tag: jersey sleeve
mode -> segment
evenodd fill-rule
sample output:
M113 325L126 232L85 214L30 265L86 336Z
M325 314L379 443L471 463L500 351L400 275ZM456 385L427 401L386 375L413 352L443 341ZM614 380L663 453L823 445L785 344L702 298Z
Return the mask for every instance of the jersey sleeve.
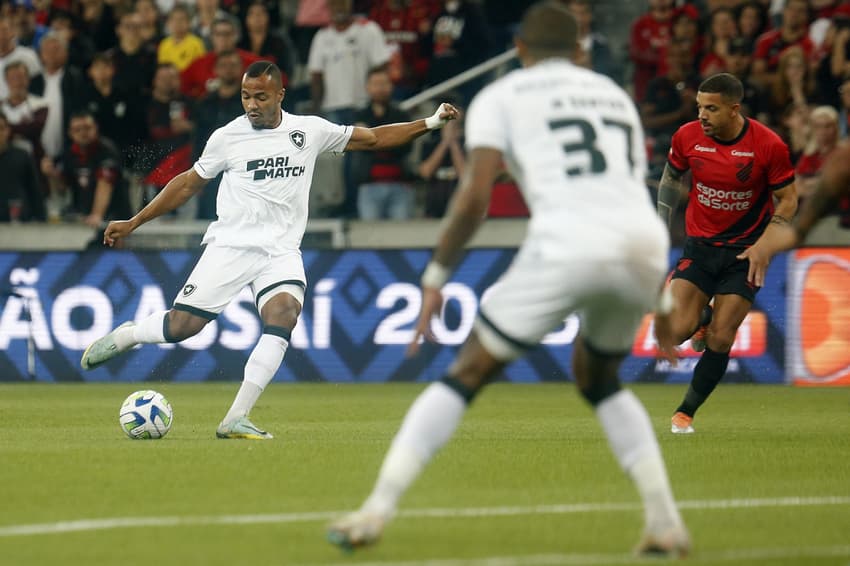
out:
M507 114L501 107L500 102L493 89L484 89L472 102L467 113L465 132L466 147L467 151L480 147L496 148L504 153L509 147L509 128L507 122Z
M202 154L195 163L193 167L200 177L206 179L212 179L226 168L227 163L225 139L221 129L217 129L209 138L205 146Z
M685 155L682 140L683 136L681 128L672 137L670 149L669 149L667 161L670 166L682 174L690 168Z
M319 153L329 152L336 153L342 153L351 137L354 129L353 125L338 125L319 117L312 117L316 124L316 130L319 134Z
M795 172L791 163L789 150L787 145L777 137L772 141L768 155L767 172L768 188L773 191L781 189L791 184L795 179Z

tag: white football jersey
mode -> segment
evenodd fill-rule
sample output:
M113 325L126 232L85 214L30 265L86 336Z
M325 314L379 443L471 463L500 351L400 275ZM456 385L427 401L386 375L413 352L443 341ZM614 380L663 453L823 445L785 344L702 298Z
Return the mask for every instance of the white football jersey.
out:
M273 255L299 248L307 223L309 195L316 159L322 152L343 152L353 132L353 126L337 125L315 116L299 116L283 112L281 124L275 129L254 129L244 114L212 133L201 156L194 165L194 169L202 178L211 179L223 171L223 176L217 195L217 219L207 229L202 243L214 242L223 246L261 249Z
M670 246L666 228L657 216L645 184L646 158L643 132L638 113L630 97L608 77L577 66L564 59L547 59L527 68L516 70L487 86L474 99L467 113L466 148L494 148L502 152L509 170L520 187L531 213L526 245L534 246L544 258L587 256L616 259L641 255L640 244L651 246L657 258L660 247Z

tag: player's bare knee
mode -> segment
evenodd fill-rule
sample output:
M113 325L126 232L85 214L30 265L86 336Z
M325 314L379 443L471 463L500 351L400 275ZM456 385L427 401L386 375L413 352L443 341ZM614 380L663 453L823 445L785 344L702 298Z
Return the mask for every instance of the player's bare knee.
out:
M677 317L672 322L672 328L674 339L674 341L680 344L684 342L692 336L699 322L697 317Z
M166 318L164 328L164 333L165 337L168 342L179 342L189 338L199 333L206 325L210 320L197 316L187 312L171 309Z
M706 334L706 344L709 349L716 352L729 352L733 346L737 333L737 329L718 328L709 327Z
M293 298L285 294L280 294L271 300L263 306L261 316L263 322L267 325L277 326L289 329L294 329L301 311L301 304Z

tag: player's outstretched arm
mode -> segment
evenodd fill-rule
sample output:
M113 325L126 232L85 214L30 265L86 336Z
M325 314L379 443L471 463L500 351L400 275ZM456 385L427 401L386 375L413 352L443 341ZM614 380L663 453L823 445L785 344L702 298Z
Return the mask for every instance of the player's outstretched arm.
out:
M778 243L783 237L784 230L789 227L796 211L798 201L795 183L791 184L772 193L777 200L774 214L764 232L753 245L737 256L740 259L749 259L748 281L758 287L763 287L766 273L770 260L773 255L772 250L777 249Z
M825 216L836 208L842 197L850 196L850 145L841 145L834 151L824 165L814 193L805 200L793 222L789 225L778 226L774 227L775 236L771 239L768 253L772 256L800 245L805 241L811 229Z
M175 209L182 205L203 188L207 180L199 176L192 168L175 176L150 203L129 220L110 222L104 233L104 244L111 246L119 239L125 237L141 225L151 220Z
M493 182L502 168L502 154L498 149L479 147L470 152L463 178L452 200L448 211L444 219L436 247L422 278L422 305L414 336L408 348L408 355L416 354L421 336L431 340L430 320L439 312L442 304L441 288L449 278L453 267L459 260L467 243L475 233L484 219L489 204Z
M380 150L404 145L412 141L430 130L441 128L451 120L457 119L460 111L450 104L442 103L434 114L428 118L408 122L384 125L371 128L355 127L351 137L345 148L346 151L371 150Z
M676 170L668 164L666 164L660 181L658 186L657 209L658 215L666 224L669 227L671 223L673 213L676 209L681 198L688 192L683 182L683 173Z

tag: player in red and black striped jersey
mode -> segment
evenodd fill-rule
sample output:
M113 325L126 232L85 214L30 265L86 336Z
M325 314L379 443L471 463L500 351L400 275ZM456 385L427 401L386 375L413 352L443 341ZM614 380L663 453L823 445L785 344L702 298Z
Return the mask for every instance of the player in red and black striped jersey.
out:
M691 336L694 349L704 349L684 400L674 414L671 430L678 433L694 432L691 423L695 412L705 401L724 375L737 330L749 311L759 288L763 285L772 247L770 243L780 225L789 224L798 206L793 171L787 145L769 128L739 113L744 87L734 75L723 73L708 78L700 85L697 97L698 119L681 127L673 137L666 167L659 186L658 212L668 223L681 195L687 191L682 182L683 174L690 169L692 178L686 215L686 244L672 276L671 288L677 308L672 320L673 331L680 343Z

